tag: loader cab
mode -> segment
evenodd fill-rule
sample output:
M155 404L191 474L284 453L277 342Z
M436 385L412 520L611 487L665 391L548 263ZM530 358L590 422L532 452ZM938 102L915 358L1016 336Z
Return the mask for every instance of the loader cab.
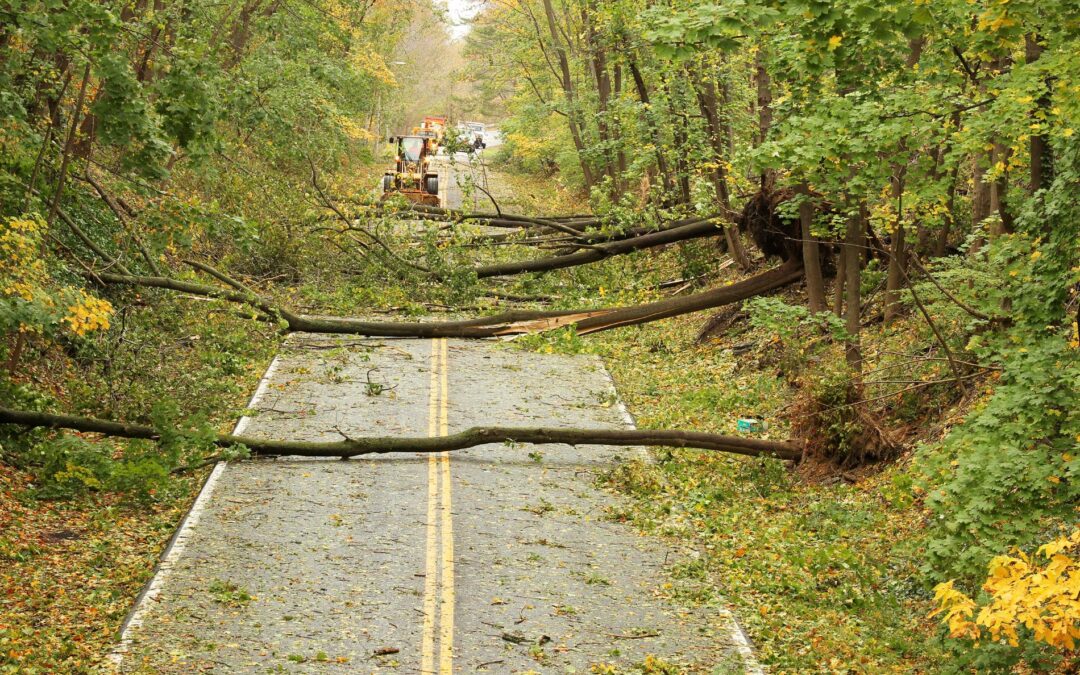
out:
M404 136L399 138L399 156L405 161L412 163L419 162L425 153L427 139L420 136Z

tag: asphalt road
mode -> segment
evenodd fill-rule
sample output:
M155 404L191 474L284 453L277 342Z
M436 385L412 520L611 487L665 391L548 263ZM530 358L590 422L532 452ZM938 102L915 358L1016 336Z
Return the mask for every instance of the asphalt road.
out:
M438 155L433 159L432 166L438 172L441 207L452 209L490 210L491 203L481 190L492 190L488 173L479 156L456 152L454 155Z
M438 456L384 456L348 460L250 460L217 467L144 597L136 607L112 662L121 672L318 673L558 673L625 673L652 656L690 673L758 672L741 633L722 607L682 607L673 603L666 568L684 557L609 517L619 498L597 486L596 473L644 451L622 448L490 445ZM523 353L489 341L381 340L308 335L295 337L275 361L240 426L245 434L281 439L330 440L362 435L441 435L484 424L613 428L629 424L602 364L597 359Z

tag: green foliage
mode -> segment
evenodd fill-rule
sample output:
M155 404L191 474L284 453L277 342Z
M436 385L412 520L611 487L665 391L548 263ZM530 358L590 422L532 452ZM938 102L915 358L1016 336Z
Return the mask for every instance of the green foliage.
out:
M758 297L745 302L745 307L749 314L749 324L767 334L779 350L778 360L782 371L793 376L814 356L821 353L832 342L843 342L849 339L843 320L830 312L811 313L805 305L792 305L777 297Z
M126 493L138 502L151 502L170 488L169 471L165 461L144 443L129 443L118 460L118 447L111 442L95 442L66 434L60 434L39 444L32 453L21 459L31 465L39 487L38 496L49 499L78 497L89 492L108 491Z
M939 447L924 449L926 503L935 516L928 542L928 570L934 578L975 575L985 568L987 560L1014 545L1030 545L1045 532L1075 519L1075 506L1080 497L1080 359L1075 318L1067 309L1067 302L1075 303L1075 285L1080 278L1080 213L1075 198L1077 149L1070 147L1052 187L1022 216L1021 232L992 241L985 254L990 276L998 281L985 292L987 312L1000 311L1002 301L1010 303L1008 324L973 336L967 347L982 363L1000 363L1000 375L993 381L992 392Z
M593 351L588 342L578 335L575 325L570 325L559 329L538 333L523 335L515 340L516 344L523 348L543 353L576 354L589 353Z
M216 432L204 422L188 420L186 427L178 426L175 407L160 406L151 413L161 438L156 442L133 440L122 441L106 440L95 441L66 433L57 433L25 448L10 459L32 471L39 486L38 496L48 499L79 497L90 492L113 492L123 494L138 502L167 501L179 486L170 479L172 470L197 462L213 453ZM246 455L244 447L229 448L226 457L235 458Z

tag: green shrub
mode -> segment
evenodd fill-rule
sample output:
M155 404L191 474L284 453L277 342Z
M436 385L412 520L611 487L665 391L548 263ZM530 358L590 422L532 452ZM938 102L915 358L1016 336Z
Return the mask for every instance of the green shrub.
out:
M98 491L122 492L141 502L151 501L169 487L169 470L165 457L154 457L148 452L147 443L130 443L126 454L110 441L91 441L69 434L59 434L38 444L27 459L38 486L37 495L43 498L71 498Z
M1029 546L1057 528L1075 521L1080 494L1080 347L1073 304L1080 275L1080 207L1075 198L1075 186L1080 177L1080 147L1062 156L1053 186L1018 219L1018 234L1000 236L971 260L998 282L975 289L970 300L980 311L991 316L1007 315L1007 321L982 322L966 347L980 363L997 365L1000 369L990 392L940 446L923 448L920 465L927 504L933 515L927 541L927 572L934 581L954 577L973 579L980 574L991 557L1014 546Z

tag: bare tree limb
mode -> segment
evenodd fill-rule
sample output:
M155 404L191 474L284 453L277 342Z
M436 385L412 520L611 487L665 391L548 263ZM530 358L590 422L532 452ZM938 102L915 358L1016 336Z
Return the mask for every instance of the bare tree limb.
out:
M219 433L214 444L223 447L243 444L255 455L270 456L337 457L345 458L371 454L444 452L497 443L688 447L751 456L770 456L787 460L799 460L802 454L801 443L773 441L682 430L574 429L536 427L473 427L462 432L440 437L357 437L335 442L282 441ZM61 428L136 439L157 440L161 432L150 426L109 421L95 418L20 410L0 407L0 423L13 424L29 427Z
M926 278L947 298L970 315L976 318L989 321L994 319L986 314L973 308L962 301L943 287L936 279L922 264L915 251L911 251L910 260L919 272Z
M94 179L88 169L84 176L85 180L95 189L117 218L133 240L152 273L156 275L162 275L160 270L149 251L133 228L128 218L124 213L122 208L98 181Z
M562 255L523 261L499 263L477 267L476 271L479 278L539 271L547 271L591 263L612 256L697 238L722 234L724 230L717 226L714 218L706 218L682 226L600 244L592 245L578 244L577 248L588 248L588 250Z
M347 216L326 194L318 182L317 170L310 158L308 160L311 172L311 182L324 206L335 213L347 229L361 232L386 252L391 258L400 263L429 275L434 274L430 268L408 260L404 258L391 249L389 245L381 238L366 228L359 225Z

